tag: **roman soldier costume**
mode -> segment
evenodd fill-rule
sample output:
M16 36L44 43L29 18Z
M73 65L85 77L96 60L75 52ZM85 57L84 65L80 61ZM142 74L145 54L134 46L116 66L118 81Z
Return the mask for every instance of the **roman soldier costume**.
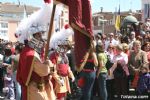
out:
M46 3L40 10L32 14L30 17L23 19L18 27L16 32L16 36L18 37L19 42L25 43L24 44L25 46L22 51L20 55L20 57L17 72L17 80L20 84L22 89L22 100L56 100L55 94L54 93L52 84L50 80L51 80L51 75L50 75L52 72L51 67L53 67L53 65L50 60L46 59L46 60L43 59L41 55L43 55L44 51L44 49L43 49L45 44L43 39L42 36L47 31L47 27L49 23L50 16L52 4L48 4Z

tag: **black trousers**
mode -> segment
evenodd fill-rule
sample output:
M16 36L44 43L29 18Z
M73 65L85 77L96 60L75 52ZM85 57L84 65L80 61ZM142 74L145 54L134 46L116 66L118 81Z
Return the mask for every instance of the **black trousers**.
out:
M118 95L124 95L128 93L128 83L127 85L128 78L126 77L124 78L115 78L114 80L114 84L115 94Z
M107 80L106 83L108 96L108 100L114 100L114 92L115 94L114 87L114 79L110 79L112 80Z
M0 91L1 93L4 86L3 74L3 70L4 69L0 68Z

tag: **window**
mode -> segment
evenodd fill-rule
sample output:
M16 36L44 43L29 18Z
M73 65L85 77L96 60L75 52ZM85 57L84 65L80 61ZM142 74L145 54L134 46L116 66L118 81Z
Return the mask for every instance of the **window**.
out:
M68 20L65 20L65 22L68 22Z
M144 15L145 19L150 17L150 4L144 4Z
M8 28L8 23L6 23L2 22L1 24L1 28Z
M7 34L7 30L0 30L0 34L3 34L5 37Z

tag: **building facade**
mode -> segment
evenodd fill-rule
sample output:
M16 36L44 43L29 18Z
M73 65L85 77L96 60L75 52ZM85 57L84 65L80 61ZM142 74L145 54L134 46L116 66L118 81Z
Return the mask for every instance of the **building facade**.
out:
M117 14L116 13L108 12L96 12L98 13L94 13L92 19L93 17L93 30L95 34L100 33L102 33L107 34L112 32L114 33L116 32L115 27L115 22ZM142 18L141 11L141 10L137 10L136 12L132 12L132 15L133 15L140 23ZM130 11L125 11L127 12L121 12L120 14L121 20L121 24L123 21L123 19L131 13Z
M150 0L141 0L142 4L142 20L144 23L146 19L149 18L150 18Z
M16 42L17 40L14 35L15 32L18 25L21 20L25 15L25 13L27 17L29 15L40 8L36 7L22 5L19 5L11 3L0 3L0 34L1 38L7 41Z
M16 42L17 40L14 34L16 31L16 27L17 29L18 25L23 18L30 15L31 14L39 9L39 7L35 7L26 5L19 5L12 3L1 3L0 1L0 38L4 39L4 40L12 42ZM59 17L57 22L55 24L58 30L60 30L64 25L69 23L68 18L68 7L64 6L62 10L61 8L61 13Z

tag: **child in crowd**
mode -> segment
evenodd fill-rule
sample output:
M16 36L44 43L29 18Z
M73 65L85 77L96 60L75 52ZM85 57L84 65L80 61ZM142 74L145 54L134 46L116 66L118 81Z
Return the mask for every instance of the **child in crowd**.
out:
M4 77L4 86L3 91L6 97L6 99L13 100L15 99L14 87L14 83L12 77L12 68L13 67L9 66L7 68L7 73Z
M137 86L137 93L140 94L148 94L150 91L150 77L149 68L150 67L147 66L143 67L140 69L141 73L139 77L138 83Z

